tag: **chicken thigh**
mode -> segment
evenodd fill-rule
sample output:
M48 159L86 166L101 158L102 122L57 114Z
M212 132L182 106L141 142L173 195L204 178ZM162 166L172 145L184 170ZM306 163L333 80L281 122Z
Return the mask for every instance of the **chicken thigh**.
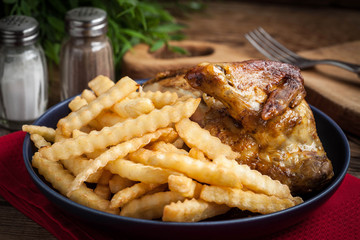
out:
M229 114L235 121L241 131L237 144L230 143L234 150L241 152L245 150L246 154L240 154L239 162L247 164L263 173L288 185L294 193L299 194L312 191L320 188L333 177L332 165L325 152L317 134L315 122L311 109L304 99L305 91L302 77L298 68L288 64L273 61L253 60L236 63L201 64L189 70L185 76L189 84L193 87L200 90L216 99L221 101ZM220 125L210 124L210 120L205 120L204 127L210 129L212 133L219 132ZM229 129L225 131L235 132ZM239 145L243 147L237 149ZM225 141L224 137L219 136Z

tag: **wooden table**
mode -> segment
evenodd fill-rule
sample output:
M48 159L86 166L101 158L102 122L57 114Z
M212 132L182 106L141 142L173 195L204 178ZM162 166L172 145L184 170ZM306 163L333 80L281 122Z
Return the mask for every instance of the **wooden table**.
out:
M360 40L360 33L359 29L360 23L360 11L356 10L340 8L329 8L324 6L311 7L307 6L283 5L240 3L231 2L227 3L208 3L207 8L204 12L191 14L178 17L179 21L188 25L188 27L185 31L189 39L207 41L224 44L234 47L240 47L244 48L255 57L263 57L244 39L243 35L247 32L261 26L271 33L280 41L286 43L289 48L295 51L302 51L356 40ZM54 239L54 237L39 225L28 218L0 197L0 239ZM360 136L355 136L347 133L351 148L351 164L349 173L360 178ZM0 135L4 135L10 132L0 128Z

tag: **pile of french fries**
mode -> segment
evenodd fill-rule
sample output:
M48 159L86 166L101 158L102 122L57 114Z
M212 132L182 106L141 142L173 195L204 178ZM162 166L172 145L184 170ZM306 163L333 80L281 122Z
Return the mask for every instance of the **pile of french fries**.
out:
M86 89L69 103L70 114L59 120L55 130L44 126L24 125L23 130L29 133L31 139L39 150L33 155L32 163L51 185L62 194L76 202L95 209L123 216L146 219L159 219L176 222L195 222L223 214L233 208L264 214L275 212L291 207L302 202L301 198L292 196L288 187L255 170L236 162L237 153L190 119L201 100L186 96L179 98L176 93L166 92L144 92L138 84L127 76L115 83L102 75L89 82L90 89Z

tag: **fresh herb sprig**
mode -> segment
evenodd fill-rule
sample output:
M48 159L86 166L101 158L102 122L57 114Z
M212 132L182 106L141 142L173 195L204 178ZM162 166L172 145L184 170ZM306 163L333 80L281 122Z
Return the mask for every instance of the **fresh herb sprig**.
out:
M32 16L38 20L40 24L40 40L46 55L50 63L59 64L59 55L61 43L65 36L64 18L67 11L80 6L92 6L107 10L109 27L108 36L112 42L114 53L115 63L117 75L121 73L121 63L123 55L134 45L141 42L148 43L152 52L168 44L170 40L180 40L185 37L180 31L185 27L175 22L173 16L166 10L162 4L156 1L146 0L120 0L112 1L90 0L2 0L4 5L4 15L23 15ZM173 51L182 53L186 50L171 46L170 47Z

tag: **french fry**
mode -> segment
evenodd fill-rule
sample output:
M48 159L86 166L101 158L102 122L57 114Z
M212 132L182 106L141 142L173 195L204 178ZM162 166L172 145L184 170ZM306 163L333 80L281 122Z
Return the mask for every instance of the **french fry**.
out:
M68 106L70 109L70 110L74 112L79 110L82 107L86 105L90 102L96 98L96 96L90 91L88 92L87 93L85 97L89 98L88 99L88 100L80 96L76 96L69 104ZM89 122L89 126L90 124L91 128L98 129L100 130L103 127L101 127L99 122L95 119L93 119ZM74 129L73 132L73 134L75 130L80 130L78 129ZM57 130L61 132L61 129L57 129ZM86 126L84 126L80 129L82 129ZM84 89L83 94L85 91ZM73 135L72 137L74 137Z
M77 175L69 190L68 194L70 195L72 191L76 190L90 175L94 173L99 169L100 169L110 162L116 160L116 159L125 157L128 154L135 151L153 141L157 139L164 134L167 134L174 130L171 128L167 128L161 129L155 132L146 134L139 138L134 138L128 141L124 142L112 147L104 152L90 163L87 168Z
M121 117L117 114L113 112L109 111L104 111L98 116L97 116L95 120L100 124L100 129L104 128L102 127L107 127L112 126L116 124L125 120L125 119Z
M111 179L113 174L109 171L108 170L104 170L101 175L101 176L98 181L98 184L107 185L109 184L110 179Z
M194 147L192 148L191 148L189 152L189 156L193 158L205 161L209 161L206 157L204 153L202 151L195 147Z
M76 111L80 109L82 107L88 104L87 101L83 98L79 96L76 96L73 100L72 99L68 105L68 107L69 107L71 111Z
M176 147L180 149L183 148L184 144L184 142L179 136L172 144Z
M159 184L149 184L140 182L140 183L135 184L132 186L124 189L118 192L112 197L110 205L111 208L118 208L124 206L124 205L132 200L140 197L159 186L161 185Z
M177 148L173 144L164 142L165 141L157 141L151 145L150 150L156 151L167 152L176 152L176 153L188 155L188 152L186 150Z
M156 184L162 184L167 183L169 175L179 175L181 174L171 170L152 166L145 165L140 163L135 163L131 161L124 159L119 159L107 164L106 169L111 171L113 174L117 174L122 177L129 179L133 181L138 181L151 184L151 183Z
M43 126L29 125L23 125L22 128L22 130L30 134L38 134L42 136L46 141L53 142L55 141L55 129Z
M165 106L174 104L177 100L178 99L178 95L174 92L166 91L168 92L162 92L158 91L154 92L150 91L143 91L139 93L140 97L145 98L149 98L153 103L155 107L155 108L160 109Z
M69 137L65 137L62 133L60 129L56 128L55 133L54 142L60 142L68 138Z
M116 84L115 83L107 77L102 75L100 75L95 78L91 80L88 84L89 88L98 96L99 96L107 91L112 87Z
M137 83L128 77L125 77L120 80L111 88L106 92L97 98L81 108L77 112L72 112L67 116L59 120L57 127L61 129L62 133L66 136L70 136L72 131L75 129L79 129L83 126L87 124L93 119L100 114L102 110L109 108L117 102L128 95L130 93L135 91L138 87Z
M94 193L103 199L109 200L111 196L111 192L109 186L110 185L98 184L97 185L94 190Z
M111 193L109 185L109 180L111 179L112 175L113 174L109 171L105 170L106 171L103 171L96 186L94 190L94 193L103 198L109 200L111 195Z
M38 152L34 154L32 164L47 181L52 184L53 187L58 190L61 194L66 195L68 189L74 178L68 171L64 169L60 162L56 162L50 161L41 157L41 156ZM99 210L115 214L118 214L119 210L110 208L110 202L101 198L95 194L92 190L86 187L83 183L80 188L73 192L72 196L69 196L71 200L85 206Z
M90 90L89 89L85 89L81 94L81 97L87 101L87 103L89 103L96 99L96 95Z
M219 215L223 214L230 210L230 207L223 205L219 205L215 203L210 203L200 199L193 199L189 200L185 199L185 201L181 202L182 201L174 202L164 207L162 221L179 222L197 222L209 218Z
M160 185L151 190L144 195L151 195L155 193L168 191L168 185L166 184L160 184Z
M92 151L94 152L89 152L85 154L84 155L89 159L95 159L97 158L106 151L109 149L107 148L103 149L99 149Z
M155 107L151 100L147 98L137 98L131 99L133 98L127 98L115 104L112 108L112 110L116 113L122 118L126 119L127 118L135 118L141 115L141 114L145 114L150 113L153 109L154 111Z
M130 160L135 162L140 163L147 165L149 165L149 159L153 156L158 152L143 148L141 148L136 151L129 154L128 157Z
M251 191L244 191L240 189L216 186L204 186L201 193L200 198L206 201L210 202L214 202L218 204L225 204L230 207L236 207L242 210L247 210L259 213L266 214L282 210L296 205L297 201L287 198L282 199L275 196L267 196L269 195L255 193Z
M250 169L250 166L237 164L236 160L230 161L224 156L222 158L229 162L222 164L198 160L184 155L173 153L157 153L148 160L147 163L156 166L172 169L176 171L181 172L192 178L204 183L237 188L241 188L244 186L251 190L269 195L269 196L274 195L283 198L292 198L289 187L286 185L281 183L277 180L273 180L268 175L263 175L258 171Z
M142 88L140 87L138 92L135 92L128 95L128 98L146 98L150 99L153 103L155 107L155 108L160 109L165 106L174 104L178 99L178 97L177 93L168 91L164 92L156 91L142 91Z
M220 139L216 137L211 135L209 131L200 127L197 123L192 121L186 118L175 124L175 128L180 136L190 148L195 147L202 151L206 155L211 159L215 159L220 155L225 156L231 159L235 159L239 154L233 151L230 146L222 143ZM216 151L213 150L216 149Z
M258 170L253 170L247 165L243 164L239 164L234 160L230 160L224 157L225 156L221 156L214 160L217 165L221 166L225 166L228 168L232 168L236 173L238 177L238 181L239 181L247 188L253 191L266 194L270 196L274 195L280 198L292 198L290 190L288 186L279 182L281 181L271 179L269 176L261 174Z
M170 175L168 179L168 186L170 190L178 193L187 198L199 198L202 187L202 184L199 183L185 176L175 175Z
M162 141L166 143L172 143L179 137L177 133L173 127L174 131L171 131L169 134L163 135L158 139L158 141Z
M88 134L92 131L97 129L90 126L90 122L89 125L88 125L81 127L81 129L77 131L80 131L84 133ZM74 134L75 129L73 132ZM75 138L74 136L71 137Z
M163 214L164 207L172 202L180 201L184 200L184 197L177 193L169 191L166 192L161 192L150 195L146 195L139 199L135 199L130 202L123 207L120 213L121 217L122 216L145 219L154 219L161 218Z
M73 158L61 160L62 165L68 170L75 176L76 176L87 168L88 166L93 160L90 160L81 156L78 156ZM99 180L102 174L102 171L104 170L100 170L95 173L91 175L87 178L87 182L92 183L97 183Z
M123 122L116 124L111 127L104 128L100 131L92 131L86 136L80 136L74 139L67 139L63 141L41 149L41 154L46 158L53 161L56 161L60 159L64 159L83 154L84 153L91 152L97 149L103 149L111 145L115 145L122 141L128 140L134 137L140 136L148 132L152 132L160 128L166 127L170 124L179 121L184 118L189 117L194 113L201 99L193 99L191 98L184 102L178 102L170 106L166 106L159 110L155 109L150 114L142 115L135 119L129 119Z
M74 138L75 138L79 136L83 136L88 134L80 130L76 129L74 131L73 129L72 136Z
M38 134L34 133L30 135L30 138L34 144L36 148L40 149L41 148L46 146L50 146L51 144L51 143L46 141L43 136L42 136Z
M215 163L198 160L182 154L172 153L167 153L157 152L147 161L151 165L166 168L183 173L188 176L200 182L211 184L239 188L243 187L236 172L231 168L215 164Z
M112 178L109 181L109 186L112 193L116 193L122 190L135 184L136 182L120 176L116 174L113 174Z

